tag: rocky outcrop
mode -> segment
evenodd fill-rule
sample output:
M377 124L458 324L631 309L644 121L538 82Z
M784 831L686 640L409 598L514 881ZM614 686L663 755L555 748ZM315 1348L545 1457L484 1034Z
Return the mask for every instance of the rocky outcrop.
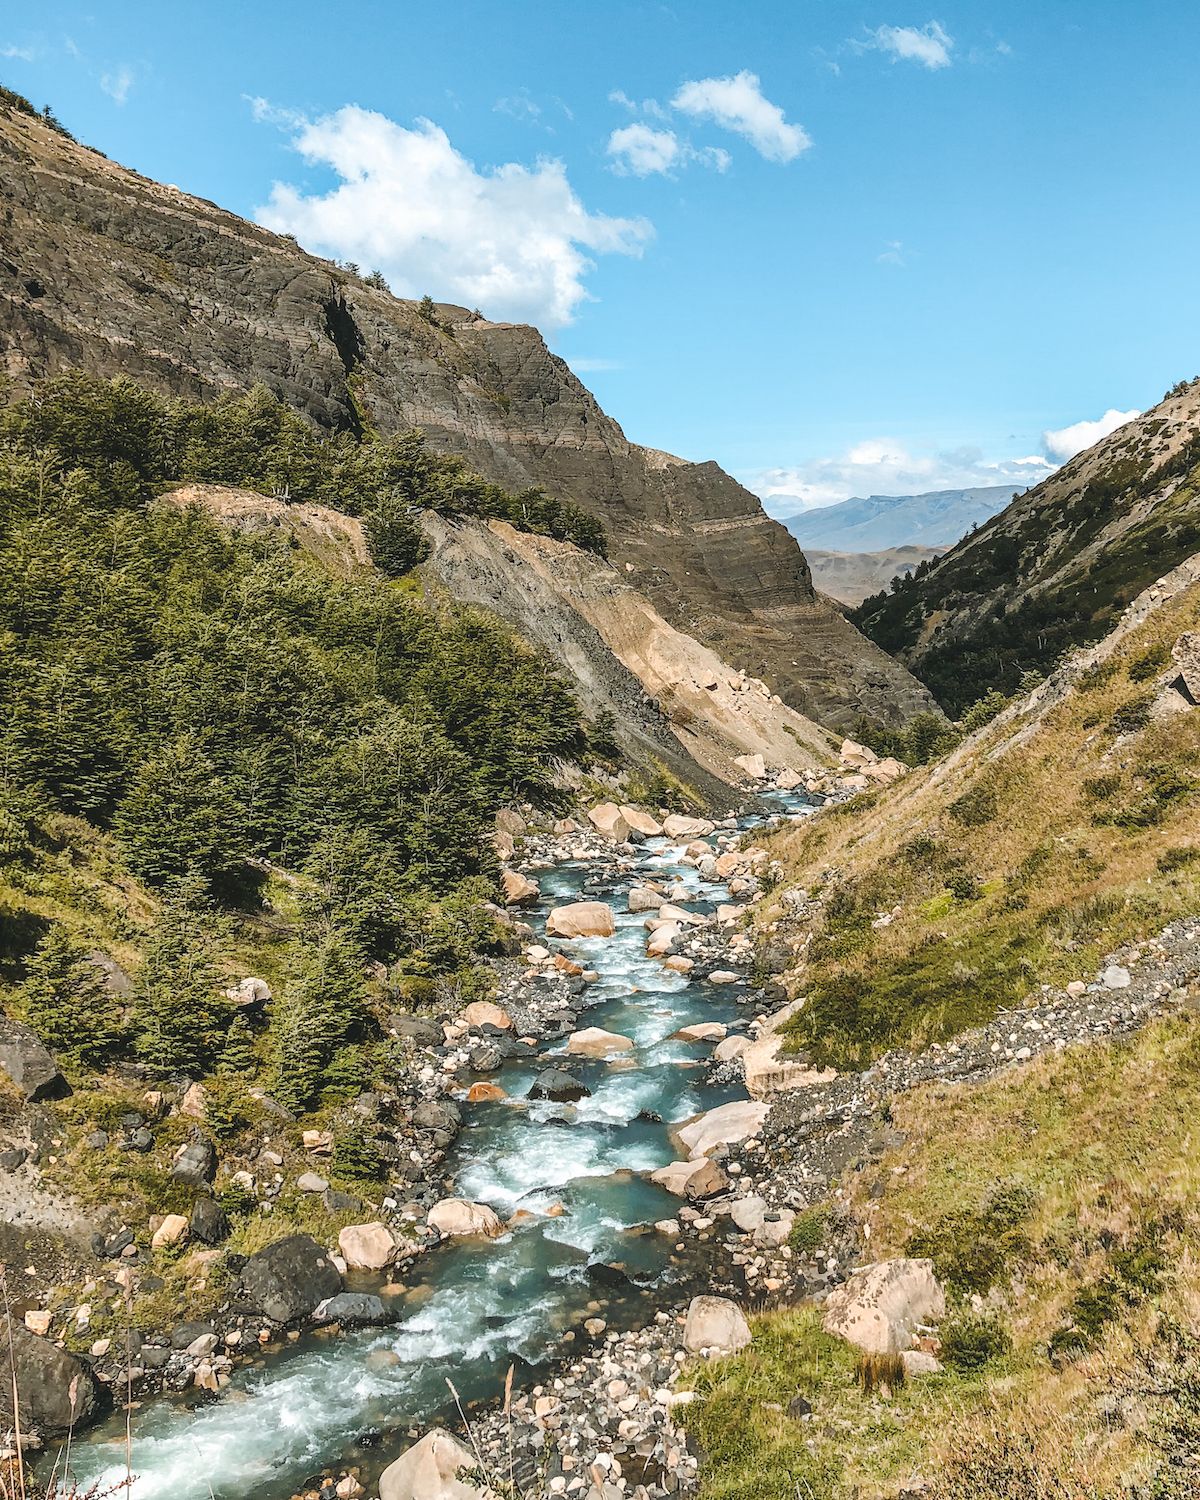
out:
M480 473L515 490L534 484L581 505L606 521L614 562L667 620L682 625L812 718L845 725L862 713L896 722L928 705L924 693L902 669L866 642L813 587L804 555L786 530L766 516L758 500L712 462L693 464L632 444L533 328L494 323L461 308L440 305L436 325L419 316L416 304L397 299L284 239L171 187L156 184L63 137L37 118L4 109L0 114L0 205L5 229L0 271L0 366L17 388L40 376L79 366L102 375L129 374L160 390L197 399L260 382L325 428L355 431L422 428L436 447L463 455Z
M824 1330L872 1354L900 1353L912 1347L920 1327L938 1323L945 1314L945 1295L933 1272L932 1260L900 1258L877 1263L855 1271L846 1283L830 1291L825 1305Z
M243 1293L251 1305L276 1323L286 1324L310 1317L319 1304L342 1291L342 1278L325 1249L308 1235L296 1234L285 1238L250 1257L242 1269L241 1284Z

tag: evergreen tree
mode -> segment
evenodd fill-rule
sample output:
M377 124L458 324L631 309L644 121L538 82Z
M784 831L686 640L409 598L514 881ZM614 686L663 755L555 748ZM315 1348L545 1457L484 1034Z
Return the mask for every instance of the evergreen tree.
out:
M25 981L17 991L15 1009L68 1070L82 1071L100 1068L113 1058L123 1038L122 1010L108 992L102 972L62 924L53 925L31 960Z
M430 545L411 506L401 495L392 491L379 496L375 504L364 512L363 522L372 561L388 577L401 577L429 556Z
M221 991L215 955L226 928L207 895L206 882L193 874L169 882L165 890L160 916L148 939L144 964L135 995L134 1016L137 1054L161 1073L197 1077L207 1072L219 1055L230 1023L231 1005Z
M223 1074L248 1075L255 1073L257 1061L252 1032L244 1014L237 1012L230 1024L220 1052L218 1071Z
M368 1020L363 984L362 955L344 933L332 926L295 945L289 980L272 1024L273 1096L287 1108L299 1112L311 1105L321 1088L324 1071L338 1049L364 1030Z

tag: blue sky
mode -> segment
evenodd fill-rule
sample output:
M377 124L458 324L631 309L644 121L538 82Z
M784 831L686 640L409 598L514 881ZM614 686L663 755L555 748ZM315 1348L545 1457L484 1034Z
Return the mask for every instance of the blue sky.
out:
M885 0L751 0L663 5L610 0L518 5L466 0L337 8L304 0L166 6L141 0L77 5L50 2L0 19L0 79L55 111L76 135L135 169L292 232L313 249L382 268L398 291L479 305L487 315L535 320L633 439L695 459L715 458L782 509L804 500L1035 478L1122 414L1150 406L1174 380L1200 373L1199 7L1194 0L959 0Z

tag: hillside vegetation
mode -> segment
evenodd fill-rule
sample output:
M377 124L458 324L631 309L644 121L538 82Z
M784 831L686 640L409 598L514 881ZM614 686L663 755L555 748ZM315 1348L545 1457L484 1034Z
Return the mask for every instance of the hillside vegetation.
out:
M1141 589L1200 547L1200 380L1179 383L1156 408L1122 427L1011 504L935 562L863 602L851 617L872 640L903 661L927 684L947 711L954 715L987 688L1013 692L1025 671L1048 672L1068 649L1100 639Z

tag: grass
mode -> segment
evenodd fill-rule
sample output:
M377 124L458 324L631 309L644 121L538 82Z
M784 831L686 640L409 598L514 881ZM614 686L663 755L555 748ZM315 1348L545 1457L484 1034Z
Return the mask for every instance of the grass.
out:
M1153 1023L1128 1042L1096 1044L1051 1053L979 1085L930 1085L892 1100L893 1123L901 1144L843 1182L840 1203L870 1229L870 1259L930 1251L949 1288L942 1375L910 1379L887 1400L860 1388L853 1350L824 1334L816 1306L769 1312L752 1319L754 1343L737 1357L692 1367L690 1383L701 1398L683 1412L702 1454L702 1499L885 1500L922 1476L932 1500L1112 1500L1135 1493L1181 1500L1200 1471L1200 1142L1192 1108L1200 1086L1200 1021L1183 1014ZM787 1405L799 1393L812 1405L811 1417L791 1418Z
M1200 712L1155 721L1148 717L1148 664L1167 660L1175 638L1200 624L1200 589L1191 589L1157 612L1058 704L990 727L938 765L918 770L867 804L854 800L775 836L769 846L786 867L785 885L805 886L822 900L811 943L784 982L808 1003L790 1025L791 1037L819 1063L860 1069L888 1048L939 1041L1025 1001L1038 986L1089 977L1106 954L1200 905ZM769 924L785 914L768 903L759 920Z

